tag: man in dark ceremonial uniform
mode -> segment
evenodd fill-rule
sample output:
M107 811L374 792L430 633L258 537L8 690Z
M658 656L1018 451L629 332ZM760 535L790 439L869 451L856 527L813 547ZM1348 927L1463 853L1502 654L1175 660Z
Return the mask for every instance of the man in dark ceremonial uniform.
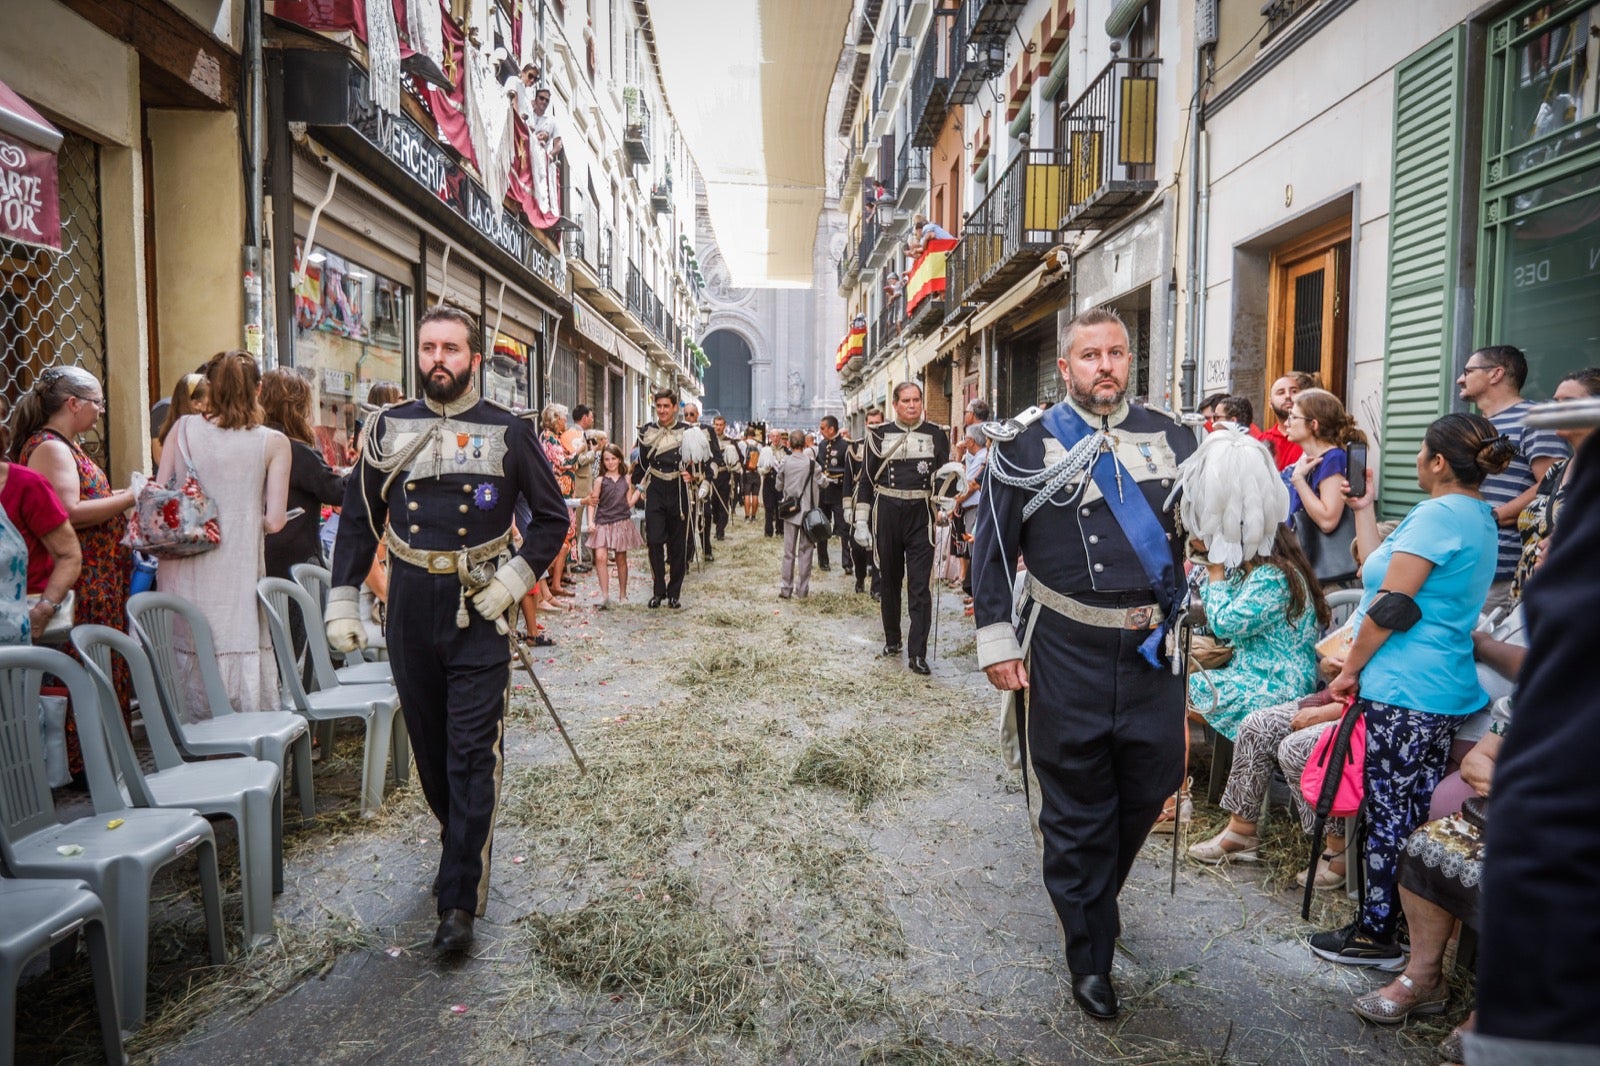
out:
M903 382L893 390L894 421L868 429L862 475L855 480L854 520L870 528L875 559L882 576L880 610L885 638L884 657L898 657L901 651L901 586L906 584L910 625L906 647L908 667L914 672L928 675L927 649L932 620L931 582L934 551L934 474L950 460L949 438L941 427L924 420L922 390L915 382Z
M859 539L854 528L846 541L855 579L855 592L861 593L869 590L874 601L881 600L881 575L873 559L869 527L861 527ZM853 520L853 503L856 493L856 487L864 469L866 442L862 440L847 440L847 467L845 494L851 504L849 517ZM867 410L864 420L868 431L883 423L883 413L876 408Z
M334 553L333 584L324 618L331 646L343 653L366 645L366 633L359 615L359 589L369 573L381 535L389 553L387 638L395 682L425 796L441 827L441 857L435 882L440 923L432 945L443 950L465 950L488 900L490 854L503 757L503 719L511 676L507 616L556 557L567 532L567 509L532 422L480 397L476 384L483 356L472 317L442 305L424 314L419 325L418 356L424 399L386 408L371 421L353 476L349 479ZM509 542L517 497L528 502L533 517L518 551Z
M848 478L848 442L841 436L837 417L825 414L820 421L816 460L821 473L818 481L817 504L829 517L834 535L840 537L840 550L843 571L852 575L854 567L849 538L850 530L844 506L846 486ZM816 545L818 566L824 571L830 570L829 547L830 536Z
M1513 717L1492 775L1483 867L1476 1030L1465 1036L1468 1063L1501 1066L1528 1063L1551 1066L1600 1063L1600 977L1595 958L1600 947L1600 692L1594 684L1594 660L1600 633L1600 433L1593 433L1580 449L1548 542L1548 556L1527 583L1524 600L1529 650L1520 675ZM1578 428L1600 423L1600 401L1564 401L1559 416L1529 415L1529 424Z
M1061 333L1059 362L1068 396L1048 411L990 427L990 456L982 503L976 510L971 569L980 664L994 687L1010 694L1007 727L1016 726L1012 756L1023 770L1036 839L1042 846L1043 881L1061 922L1074 999L1092 1017L1113 1018L1119 1009L1110 974L1120 923L1117 896L1150 829L1184 774L1184 683L1168 666L1165 639L1184 595L1183 553L1172 513L1163 509L1181 461L1195 450L1194 435L1164 415L1126 402L1131 357L1126 327L1110 309L1092 309L1076 317ZM1026 594L1013 629L1013 590L1019 556L1026 560Z
M719 414L712 419L712 436L714 453L719 457L712 480L713 491L709 501L710 514L707 529L713 530L717 541L724 540L736 491L740 465L740 456L736 443L727 437L727 420Z
M631 480L645 495L645 534L653 580L653 594L647 605L656 609L664 602L674 610L681 606L680 597L689 544L689 510L693 503L693 474L686 469L682 451L685 432L701 433L679 417L675 393L663 388L654 394L656 420L639 428L638 461L632 469Z

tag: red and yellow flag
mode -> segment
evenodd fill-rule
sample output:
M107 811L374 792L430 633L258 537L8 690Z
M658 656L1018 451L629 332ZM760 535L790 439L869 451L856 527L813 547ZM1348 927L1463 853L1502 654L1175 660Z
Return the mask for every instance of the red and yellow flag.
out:
M922 254L913 265L907 287L907 316L912 315L923 301L931 296L942 298L946 290L946 269L948 253L957 243L957 239L942 239L934 238L927 241Z
M845 343L845 350L846 360L863 356L867 333L866 326L854 327L850 330Z

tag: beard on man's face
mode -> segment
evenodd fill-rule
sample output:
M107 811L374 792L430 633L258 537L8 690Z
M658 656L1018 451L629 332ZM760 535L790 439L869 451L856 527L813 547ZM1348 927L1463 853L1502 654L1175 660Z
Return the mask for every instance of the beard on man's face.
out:
M1115 411L1122 403L1126 394L1126 385L1105 377L1094 377L1084 386L1075 377L1068 381L1070 397L1081 407L1097 415L1106 415ZM1108 385L1115 393L1106 392Z
M428 398L440 403L451 403L466 393L471 384L472 371L470 366L458 375L452 373L441 364L436 366L426 374L422 383L423 392Z

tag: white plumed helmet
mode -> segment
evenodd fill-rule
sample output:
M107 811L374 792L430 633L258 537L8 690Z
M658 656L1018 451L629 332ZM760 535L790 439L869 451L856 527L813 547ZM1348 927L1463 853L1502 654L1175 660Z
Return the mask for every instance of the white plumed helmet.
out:
M1251 557L1271 555L1278 528L1289 516L1289 494L1267 446L1243 433L1214 431L1203 440L1196 452L1181 464L1173 495L1181 491L1180 516L1188 534L1206 544L1208 560L1232 569Z

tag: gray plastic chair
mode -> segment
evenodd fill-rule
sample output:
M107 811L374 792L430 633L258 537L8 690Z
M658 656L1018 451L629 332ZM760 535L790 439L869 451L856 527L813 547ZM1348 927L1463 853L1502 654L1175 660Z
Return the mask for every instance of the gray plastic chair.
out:
M266 610L272 643L279 670L280 685L296 710L315 723L353 717L363 720L366 730L363 762L361 815L370 816L381 807L391 748L396 781L403 784L408 778L409 747L404 721L399 717L400 700L393 685L355 685L337 684L308 693L302 684L288 625L291 610L301 610L305 618L315 621L315 605L310 595L296 583L282 578L264 577L257 584L257 595Z
M217 966L226 961L215 838L209 822L193 811L128 807L117 785L106 742L99 693L86 670L61 652L35 647L0 647L0 815L0 855L8 872L23 879L68 877L84 880L105 904L122 1028L132 1030L142 1023L145 1011L151 882L160 869L193 851L197 855L211 959ZM95 814L66 824L59 822L47 782L36 714L40 685L45 674L57 676L69 690ZM77 854L61 855L62 847L80 849Z
M224 690L209 624L193 604L169 593L147 592L130 597L127 608L131 631L143 646L155 674L160 709L181 752L192 760L214 755L247 755L278 765L285 781L289 779L291 756L302 822L315 817L311 735L304 717L294 712L274 708L242 713L234 711ZM186 701L174 654L174 624L182 618L191 635L208 700L209 717L186 723Z
M205 814L232 817L238 828L244 934L249 945L272 935L272 894L282 891L282 801L280 768L270 762L246 756L210 761L184 762L161 714L146 715L146 733L157 770L144 773L120 715L103 715L106 740L133 807L190 808ZM113 655L120 656L129 668L135 696L143 707L158 704L154 675L138 641L108 626L82 625L73 628L71 639L99 689L103 707L111 705L115 698L112 682Z
M61 944L69 947L80 930L86 939L106 1062L121 1066L125 1059L118 1016L114 976L106 915L99 898L81 880L33 879L24 880L0 877L0 913L5 916L0 928L0 1066L12 1066L14 1058L17 987L25 966L36 956Z
M326 568L304 563L291 566L290 571L295 582L311 596L315 610L307 620L308 644L314 665L317 688L327 687L332 683L326 675L331 670L340 684L393 684L392 668L388 662L347 661L347 666L333 667L332 652L326 641L326 629L321 623L321 611L325 608L331 585L331 573ZM320 656L317 650L320 643Z
M1344 624L1354 612L1363 595L1363 590L1359 588L1333 590L1324 596L1330 609L1332 619L1325 631L1330 633Z

